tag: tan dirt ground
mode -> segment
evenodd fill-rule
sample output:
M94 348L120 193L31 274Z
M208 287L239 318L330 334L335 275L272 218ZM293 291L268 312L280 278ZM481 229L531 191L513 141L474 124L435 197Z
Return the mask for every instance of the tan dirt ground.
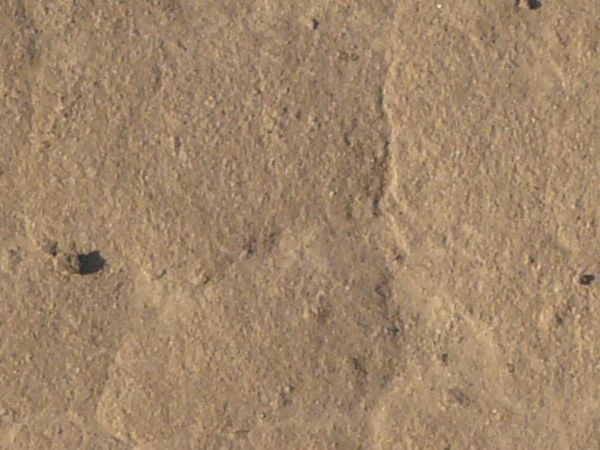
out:
M505 0L1 0L0 9L0 449L208 449L212 450L583 449L600 449L600 114L600 0L542 0L538 8ZM77 257L98 250L96 261Z

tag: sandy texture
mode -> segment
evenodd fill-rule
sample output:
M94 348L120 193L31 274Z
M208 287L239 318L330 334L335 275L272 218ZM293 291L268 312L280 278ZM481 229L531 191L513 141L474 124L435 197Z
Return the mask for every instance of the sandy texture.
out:
M538 9L512 0L395 1L391 0L2 0L0 14L0 449L256 449L396 450L401 449L600 449L600 255L599 251L600 191L600 4L597 0L543 1ZM94 250L107 262L100 271L85 257Z

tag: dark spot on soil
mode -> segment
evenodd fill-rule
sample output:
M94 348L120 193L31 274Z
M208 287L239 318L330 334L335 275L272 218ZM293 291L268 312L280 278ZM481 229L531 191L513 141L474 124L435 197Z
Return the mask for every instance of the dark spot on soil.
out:
M317 18L313 18L312 21L312 26L313 30L315 30L319 27L320 23L320 22Z
M78 254L77 257L78 270L76 271L81 275L87 275L96 273L100 271L105 267L106 261L102 256L99 251L94 251L84 254Z
M446 366L448 363L448 353L442 353L439 358L443 365Z
M400 329L395 323L393 323L384 328L384 333L388 336L390 336L394 338L398 336L399 335L401 330Z
M540 0L526 0L526 3L529 9L534 10L538 9L542 7L542 4ZM515 8L519 7L521 3L521 0L515 0Z
M58 254L58 242L49 240L43 243L43 250L47 253L53 257L56 257Z
M366 379L368 374L363 361L358 357L352 357L350 361L352 369L359 380L362 381Z
M265 240L265 244L268 250L273 250L277 245L281 238L282 232L282 230L278 227L273 227L272 229L267 236Z
M563 324L564 320L558 313L556 314L555 315L555 321L558 326L559 324L559 326Z
M388 301L392 295L392 291L388 280L384 278L384 280L377 284L375 288L375 291L379 299L381 306L385 307Z
M8 254L8 262L9 266L11 269L15 269L22 261L22 259L21 255L19 251L15 249L9 249Z
M258 248L258 241L256 237L254 236L249 236L246 240L244 244L244 251L246 256L249 257L253 256L257 252Z
M179 136L175 136L173 139L173 145L175 150L178 151L181 149L181 145L182 145L181 139Z
M449 389L449 393L453 400L457 403L461 405L465 405L465 404L469 403L469 399L467 395L460 388L456 387Z
M332 309L330 304L324 296L319 296L315 306L313 307L311 312L315 319L317 323L322 325L325 324L332 313Z
M591 285L595 280L595 276L591 274L582 274L579 278L579 284L586 286Z
M395 262L400 263L398 264L404 263L406 257L405 256L403 252L397 247L395 247L393 253L393 257Z

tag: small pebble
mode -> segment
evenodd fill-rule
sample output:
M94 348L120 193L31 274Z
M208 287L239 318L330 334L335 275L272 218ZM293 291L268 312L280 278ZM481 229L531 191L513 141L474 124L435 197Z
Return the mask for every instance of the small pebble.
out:
M595 280L595 276L591 274L582 274L579 278L579 284L586 286L591 285Z

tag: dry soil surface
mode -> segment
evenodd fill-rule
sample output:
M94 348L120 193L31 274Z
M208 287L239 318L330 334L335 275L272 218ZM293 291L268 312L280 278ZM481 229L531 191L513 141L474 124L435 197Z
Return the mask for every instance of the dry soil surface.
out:
M600 0L587 0L343 0L1 0L0 5L0 449L215 450L600 449L600 57Z

